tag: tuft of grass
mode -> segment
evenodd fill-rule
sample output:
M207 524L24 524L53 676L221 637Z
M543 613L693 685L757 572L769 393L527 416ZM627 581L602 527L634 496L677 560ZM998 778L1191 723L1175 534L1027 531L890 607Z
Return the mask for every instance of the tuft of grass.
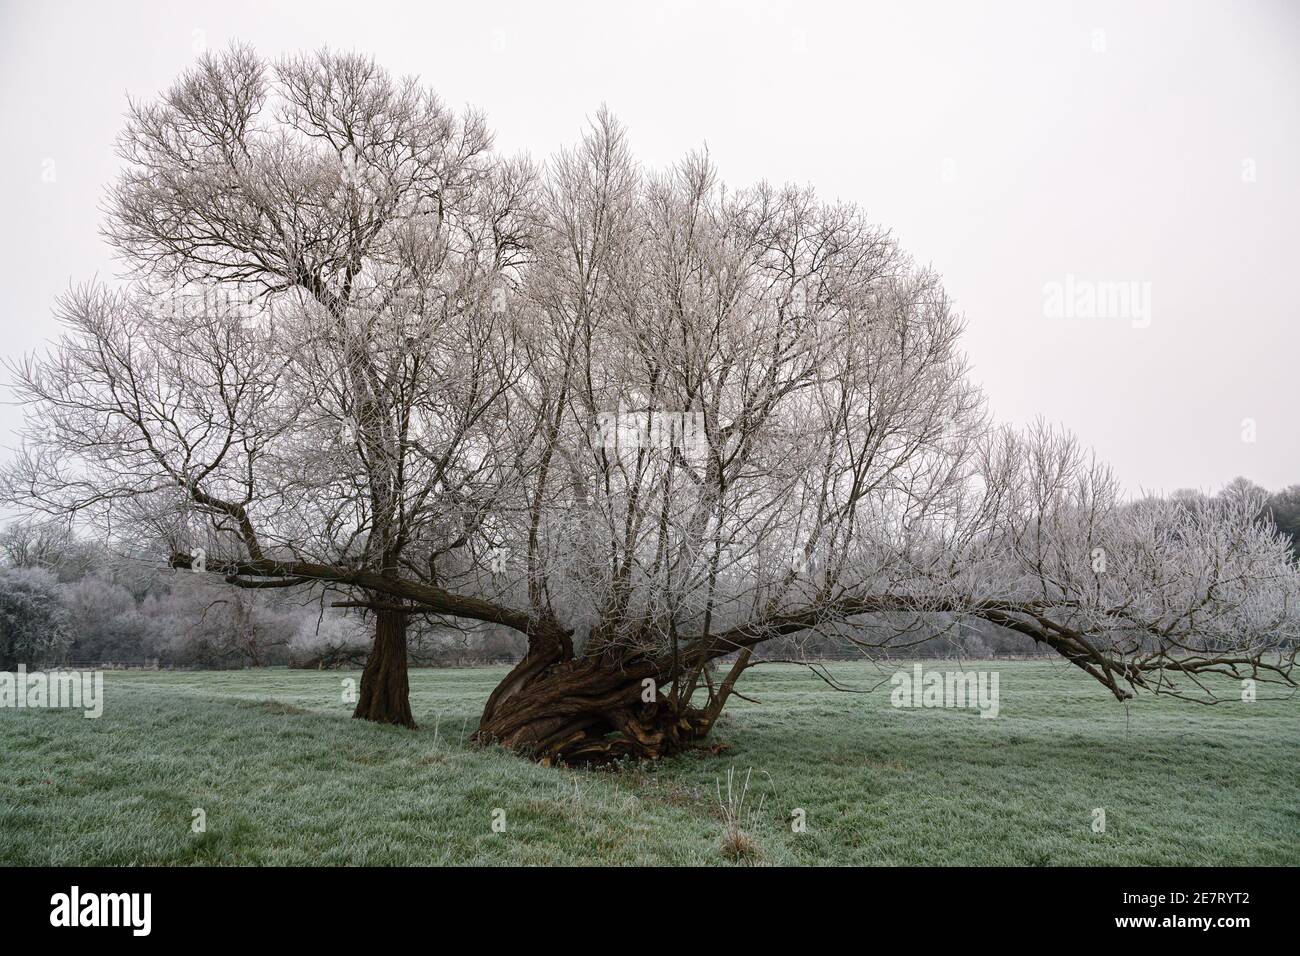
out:
M752 831L758 828L765 796L760 797L757 807L746 808L753 768L747 770L743 784L738 787L735 781L735 765L728 768L726 775L726 792L724 796L720 777L715 782L717 798L723 821L723 838L720 849L723 858L734 863L754 863L761 859L761 848L756 839L742 829L742 824L747 824Z
M721 855L728 861L734 863L755 863L761 860L761 848L755 840L738 827L733 825L727 825L720 848Z

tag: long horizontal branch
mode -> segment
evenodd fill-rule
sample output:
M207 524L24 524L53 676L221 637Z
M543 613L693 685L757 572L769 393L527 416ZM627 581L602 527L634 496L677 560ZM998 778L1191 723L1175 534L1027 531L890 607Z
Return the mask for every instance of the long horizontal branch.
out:
M683 639L685 654L641 659L637 673L656 675L664 683L707 666L712 661L737 651L743 652L775 637L802 632L831 621L839 622L870 614L895 613L945 613L970 615L1025 635L1049 647L1109 689L1119 701L1133 697L1133 688L1150 686L1146 677L1151 671L1176 670L1189 675L1243 665L1276 673L1287 683L1295 685L1287 670L1245 656L1212 656L1187 660L1139 661L1118 659L1097 649L1087 635L1047 617L1043 602L986 601L961 604L950 601L928 601L891 594L843 598L813 607L745 623L707 638ZM555 622L544 622L528 612L434 586L376 572L305 561L266 560L210 560L204 570L222 575L227 582L250 588L285 587L318 582L352 586L410 603L383 605L383 609L444 615L506 626L533 638L556 627ZM193 570L193 559L188 554L174 553L169 560L172 567ZM338 606L379 607L380 601L346 602ZM570 651L551 660L568 659Z
M533 633L538 622L534 616L525 611L506 608L485 600L454 593L438 587L376 572L298 560L215 560L208 558L204 570L224 577L269 579L267 583L245 582L240 586L272 586L272 582L292 580L299 584L317 582L338 584L360 588L411 602L410 612L432 612L506 626L526 634ZM178 552L171 555L169 563L172 568L194 570L192 556Z

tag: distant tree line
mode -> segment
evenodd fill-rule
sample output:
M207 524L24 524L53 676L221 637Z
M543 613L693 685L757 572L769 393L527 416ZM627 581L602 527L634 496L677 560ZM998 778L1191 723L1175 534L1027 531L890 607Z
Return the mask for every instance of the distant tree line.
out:
M57 525L15 522L0 531L0 670L54 665L183 667L217 669L283 665L316 668L363 665L369 652L371 626L360 612L330 607L330 598L323 594L284 596L278 592L222 588L207 575L162 569L141 560L122 557ZM515 660L523 653L523 639L504 629L473 632L427 624L411 628L410 650L415 663L453 665Z

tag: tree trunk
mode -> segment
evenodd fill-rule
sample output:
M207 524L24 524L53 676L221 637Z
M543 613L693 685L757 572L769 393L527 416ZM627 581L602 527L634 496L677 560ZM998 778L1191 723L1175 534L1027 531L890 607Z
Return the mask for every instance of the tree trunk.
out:
M703 710L689 707L677 708L657 684L645 685L644 680L658 681L657 669L647 662L639 664L612 661L604 658L564 659L554 651L530 652L507 676L489 698L475 739L484 743L495 742L547 765L558 763L600 763L623 758L656 759L675 752L707 734L712 722Z
M405 726L414 729L416 725L410 707L407 667L406 612L382 609L376 612L376 628L373 646L362 675L359 698L353 717L362 719Z

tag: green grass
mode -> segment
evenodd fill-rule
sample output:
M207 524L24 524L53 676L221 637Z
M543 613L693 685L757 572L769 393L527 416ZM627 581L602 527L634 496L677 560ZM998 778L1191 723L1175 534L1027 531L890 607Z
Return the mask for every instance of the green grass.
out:
M70 711L0 710L0 863L133 865L242 864L728 864L720 849L725 829L715 790L734 766L738 784L752 768L743 825L764 864L1300 865L1300 699L1213 706L1146 697L1124 708L1087 678L1062 664L1000 661L967 666L1000 671L1001 716L984 720L974 711L892 709L886 671L863 665L831 665L842 680L863 687L884 683L869 694L836 693L805 670L778 665L752 670L740 689L759 703L735 701L709 741L730 746L720 754L693 751L656 764L595 771L542 768L501 751L468 745L479 710L503 669L419 670L410 675L418 732L352 721L340 683L358 672L265 671L107 674L105 715L94 721ZM794 807L806 810L807 832L792 833L787 819ZM206 812L206 833L191 832L193 809ZM1096 807L1106 810L1105 833L1091 828ZM505 833L490 826L496 808L505 810Z

